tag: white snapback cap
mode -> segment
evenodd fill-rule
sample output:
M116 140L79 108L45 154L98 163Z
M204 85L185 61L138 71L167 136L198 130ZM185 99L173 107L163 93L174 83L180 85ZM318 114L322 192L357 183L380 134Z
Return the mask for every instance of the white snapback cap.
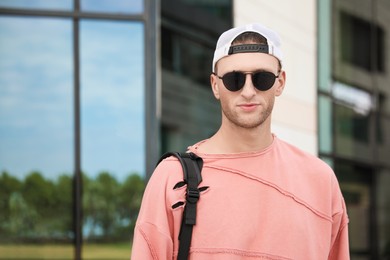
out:
M283 55L280 46L281 44L279 35L274 31L261 24L257 23L253 23L242 26L230 29L221 34L217 42L216 48L214 54L212 66L212 72L215 72L215 64L221 59L229 55L237 53L250 52L255 52L266 53L275 56L282 64ZM231 45L235 38L245 32L255 32L261 35L267 39L267 45L251 44L247 44L239 45L232 47Z

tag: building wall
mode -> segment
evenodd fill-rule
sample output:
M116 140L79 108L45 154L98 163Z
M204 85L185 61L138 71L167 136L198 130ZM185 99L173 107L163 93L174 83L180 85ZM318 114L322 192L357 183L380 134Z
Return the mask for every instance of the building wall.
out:
M161 57L162 61L161 80L161 152L174 151L185 151L187 147L211 136L218 130L221 120L221 112L219 103L212 94L210 82L211 65L216 42L220 34L231 27L231 0L211 1L191 1L163 0L161 6Z
M273 116L273 132L279 137L313 154L317 154L317 106L316 102L317 98L316 82L317 74L316 61L317 57L316 42L316 0L277 0L273 1L261 0L248 0L246 1L234 1L233 8L233 17L235 26L253 22L259 22L277 31L281 38L284 55L283 66L286 72L287 78L286 87L282 96L276 100Z

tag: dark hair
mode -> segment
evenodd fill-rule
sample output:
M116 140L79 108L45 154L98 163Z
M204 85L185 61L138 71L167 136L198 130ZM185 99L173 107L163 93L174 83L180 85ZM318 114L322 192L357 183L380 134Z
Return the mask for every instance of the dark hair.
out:
M239 35L233 40L232 45L237 45L246 43L263 44L268 44L267 39L263 36L258 33L254 32L245 32Z
M267 40L265 37L258 33L254 32L244 32L236 37L232 42L232 46L236 45L245 44L252 44L250 43L257 44L268 44ZM277 58L279 67L278 70L280 71L282 67L281 63L279 59L278 60Z

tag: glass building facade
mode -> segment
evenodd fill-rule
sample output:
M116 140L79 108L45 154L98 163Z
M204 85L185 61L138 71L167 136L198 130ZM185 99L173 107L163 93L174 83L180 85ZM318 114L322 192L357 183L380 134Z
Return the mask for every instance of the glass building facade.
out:
M171 151L185 151L187 146L209 137L218 130L220 123L220 108L211 91L209 81L215 45L220 34L232 26L232 0L203 1L183 0L178 1L170 0L161 0L161 53L162 75L162 109L161 128L162 152Z
M156 35L156 30L146 18L146 11L151 11L153 2L145 1L86 1L0 1L0 259L129 259L131 234L138 211L143 190L146 167L146 125L145 120L147 96L155 70L145 70L156 65L152 57L144 54L156 52L146 34Z
M332 1L318 1L319 29L319 57L318 61L319 73L318 105L319 123L319 153L335 170L346 201L350 222L350 250L352 259L390 259L390 193L388 187L390 183L390 84L390 67L389 45L390 25L389 21L390 3L386 1L364 0L353 1L349 0L334 0Z

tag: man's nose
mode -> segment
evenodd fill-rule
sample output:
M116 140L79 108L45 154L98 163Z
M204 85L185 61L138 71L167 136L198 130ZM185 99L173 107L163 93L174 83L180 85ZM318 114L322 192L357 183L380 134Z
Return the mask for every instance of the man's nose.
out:
M248 73L247 75L246 73L246 78L245 83L241 91L241 95L247 99L249 99L256 95L256 90L254 85L253 84L252 79L252 75Z

